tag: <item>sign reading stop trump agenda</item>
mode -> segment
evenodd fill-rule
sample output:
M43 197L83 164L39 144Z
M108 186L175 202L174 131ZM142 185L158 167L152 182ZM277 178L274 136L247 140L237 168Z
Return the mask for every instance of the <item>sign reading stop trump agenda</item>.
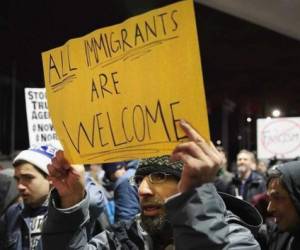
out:
M49 114L46 96L45 88L25 88L25 99L26 103L27 123L28 129L29 145L32 146L49 144L53 144L54 146L61 147L60 143L57 139L57 136L52 124Z
M42 53L44 76L50 113L55 129L62 144L68 159L73 163L86 163L109 162L170 154L178 142L185 139L185 135L178 125L179 119L184 119L190 122L205 138L209 140L209 131L205 98L195 20L193 2L189 0L176 3L128 19L122 23L96 30L82 37L69 40L62 46Z

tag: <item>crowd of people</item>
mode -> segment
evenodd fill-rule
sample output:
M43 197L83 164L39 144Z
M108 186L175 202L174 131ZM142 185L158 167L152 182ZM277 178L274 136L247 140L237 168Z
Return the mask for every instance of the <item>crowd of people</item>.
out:
M267 167L259 166L253 152L243 149L236 155L236 171L229 171L225 150L206 141L185 121L180 121L180 126L189 140L178 144L170 155L122 162L107 163L100 165L71 165L65 157L64 152L50 145L32 147L19 153L13 161L13 170L8 173L0 171L0 249L7 250L12 249L21 250L112 249L178 250L200 249L210 250L224 249L247 250L257 249L276 250L282 249L291 250L300 249L300 178L300 160L277 164Z

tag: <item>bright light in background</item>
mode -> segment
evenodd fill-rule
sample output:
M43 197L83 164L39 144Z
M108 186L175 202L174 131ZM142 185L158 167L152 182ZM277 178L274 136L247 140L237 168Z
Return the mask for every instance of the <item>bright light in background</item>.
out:
M274 109L272 112L272 116L275 117L279 117L281 115L281 111L278 109Z
M251 117L247 117L246 121L249 123L252 122L252 118Z
M222 141L221 140L217 140L216 143L217 145L221 145Z

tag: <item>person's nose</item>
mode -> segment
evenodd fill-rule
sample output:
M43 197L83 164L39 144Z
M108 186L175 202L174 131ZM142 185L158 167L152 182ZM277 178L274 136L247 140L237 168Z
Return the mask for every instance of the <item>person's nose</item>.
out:
M17 184L17 187L20 192L25 190L26 188L26 186L22 184L23 183L19 181Z
M138 191L138 195L139 193L140 198L147 196L152 196L153 194L153 192L150 185L149 184L149 180L148 182L147 177L144 177L142 181L139 186Z

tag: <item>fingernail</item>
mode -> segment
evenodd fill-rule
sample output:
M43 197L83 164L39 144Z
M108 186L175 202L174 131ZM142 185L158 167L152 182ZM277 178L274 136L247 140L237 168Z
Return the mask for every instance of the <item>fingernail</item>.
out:
M184 119L180 119L179 123L181 124L179 125L187 126L188 124Z

